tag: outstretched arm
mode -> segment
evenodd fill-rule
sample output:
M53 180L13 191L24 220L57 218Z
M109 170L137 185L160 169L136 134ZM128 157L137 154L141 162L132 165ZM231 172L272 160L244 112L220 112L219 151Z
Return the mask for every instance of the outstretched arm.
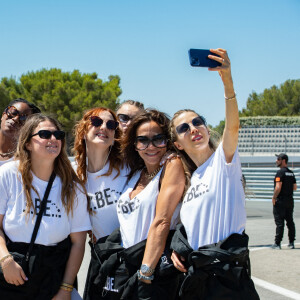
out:
M218 67L208 69L211 71L218 71L221 78L224 86L225 104L225 126L222 139L225 156L227 163L231 162L237 146L238 142L239 120L239 115L237 102L235 93L233 83L231 72L231 66L229 58L226 50L219 48L217 49L211 49L210 51L219 55L220 57L209 55L209 58L213 59L221 63L222 65Z

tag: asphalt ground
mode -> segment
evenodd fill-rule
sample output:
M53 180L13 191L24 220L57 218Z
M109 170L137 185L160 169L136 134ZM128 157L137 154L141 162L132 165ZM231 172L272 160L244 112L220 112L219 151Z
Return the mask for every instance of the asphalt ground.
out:
M287 234L287 229L285 229L284 237L281 250L274 250L269 247L274 243L275 227L272 211L272 205L271 201L260 201L248 200L246 204L247 217L246 232L249 236L249 244L251 264L252 277L261 300L277 300L300 299L300 242L295 241L295 249L292 250L287 248L288 241ZM84 286L90 258L90 248L87 243L84 259L78 275L79 289L80 295L83 295ZM296 227L296 234L300 232L300 202L295 202L294 219Z
M296 299L300 299L300 286L299 282L300 276L300 241L295 240L295 249L292 250L287 248L288 240L286 226L282 243L282 250L272 250L270 246L274 243L275 227L272 211L272 202L247 201L246 204L247 215L246 232L249 236L249 244L251 264L252 274L253 279L261 299L265 300L270 299L275 300ZM294 220L296 227L296 235L300 233L300 203L296 201L294 212Z

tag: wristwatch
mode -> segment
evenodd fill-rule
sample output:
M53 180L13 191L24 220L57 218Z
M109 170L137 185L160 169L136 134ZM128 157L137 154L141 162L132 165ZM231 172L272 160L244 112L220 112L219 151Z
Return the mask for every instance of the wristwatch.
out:
M155 270L148 266L149 265L143 264L142 264L140 268L141 273L148 276L150 275L151 276L154 272Z
M148 276L142 275L140 270L137 270L137 274L138 280L145 279L143 280L148 280L152 281L154 279L154 275Z

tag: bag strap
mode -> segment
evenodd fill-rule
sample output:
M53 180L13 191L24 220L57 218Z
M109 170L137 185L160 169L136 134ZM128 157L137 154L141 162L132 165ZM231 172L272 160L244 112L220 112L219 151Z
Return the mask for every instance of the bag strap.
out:
M45 210L47 202L48 197L53 183L55 179L56 175L53 170L51 175L42 201L40 210L37 216L36 222L34 228L31 239L29 247L25 257L26 262L28 262L30 257L31 252L33 248L34 243L38 232L39 227L41 222L42 216Z

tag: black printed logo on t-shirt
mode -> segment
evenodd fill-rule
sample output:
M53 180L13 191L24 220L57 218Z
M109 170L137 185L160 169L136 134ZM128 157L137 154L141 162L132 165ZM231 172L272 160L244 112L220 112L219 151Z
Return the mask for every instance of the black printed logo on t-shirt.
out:
M117 202L119 197L121 194L122 193L113 189L107 188L106 189L96 192L93 197L89 196L89 198L90 202L93 198L94 200L95 201L91 202L91 209L95 211L96 210L104 208L105 206L112 205Z
M52 203L52 201L48 199L46 202L47 202L43 215L43 217L60 218L61 218L61 209L55 204L57 203ZM42 202L40 199L36 198L34 200L34 206L35 214L37 215L39 212L41 208L41 204ZM30 214L33 215L34 213L33 209L30 209ZM25 212L25 209L23 209L23 212Z
M129 200L123 201L121 198L117 206L117 213L120 214L130 214L134 211L138 209L140 206L140 199L137 197L132 198L134 199L127 201Z
M209 186L207 184L201 183L197 185L192 187L191 188L187 194L183 202L184 203L188 202L203 195L208 192L209 192Z

